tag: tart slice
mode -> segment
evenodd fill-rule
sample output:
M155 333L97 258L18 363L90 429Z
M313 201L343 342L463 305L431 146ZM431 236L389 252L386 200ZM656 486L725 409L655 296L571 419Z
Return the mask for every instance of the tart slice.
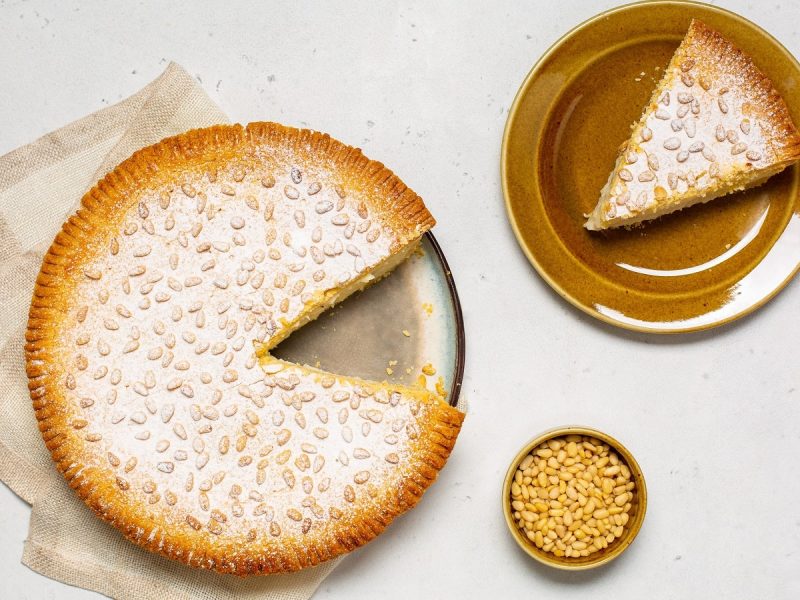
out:
M635 224L762 183L800 158L800 137L785 103L766 76L754 65L751 59L724 37L701 22L693 20L685 38L676 51L640 120L633 128L631 136L620 148L614 169L601 193L600 200L584 225L590 231Z
M382 165L323 134L265 123L194 130L139 151L121 164L83 198L81 209L64 224L44 260L33 295L26 337L26 357L30 391L42 435L59 470L89 507L138 545L191 565L242 575L294 571L340 555L372 539L398 515L412 507L443 466L455 442L464 415L426 391L338 376L271 359L265 352L328 307L383 276L417 247L421 236L434 222L420 198Z

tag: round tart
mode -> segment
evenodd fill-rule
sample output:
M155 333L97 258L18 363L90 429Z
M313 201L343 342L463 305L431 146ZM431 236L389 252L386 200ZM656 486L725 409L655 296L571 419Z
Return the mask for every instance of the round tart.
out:
M65 224L45 257L34 291L26 337L26 356L30 390L42 435L60 471L83 500L100 516L141 546L193 566L242 575L292 571L323 562L368 542L417 501L446 462L464 416L431 392L336 375L271 358L269 349L330 306L389 272L415 249L422 234L435 223L421 200L384 166L323 134L265 122L190 131L139 151L116 168L83 198L81 208Z

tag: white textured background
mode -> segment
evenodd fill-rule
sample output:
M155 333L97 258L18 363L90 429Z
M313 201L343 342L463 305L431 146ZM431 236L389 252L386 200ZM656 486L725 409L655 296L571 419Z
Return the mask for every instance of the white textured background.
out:
M439 222L436 231L458 283L466 319L468 356L464 389L472 408L452 460L420 506L368 547L354 554L324 583L315 598L655 598L800 598L800 380L797 345L800 334L800 282L796 281L757 314L713 332L682 337L651 337L615 331L570 308L546 287L520 253L506 220L499 179L499 140L516 89L538 56L571 26L619 2L596 0L533 0L526 2L211 2L207 3L129 2L59 3L0 0L0 154L131 94L158 75L171 59L184 65L234 121L271 120L323 130L387 163L424 198ZM540 568L519 551L504 528L499 499L502 475L519 446L543 429L574 422L591 425L615 435L634 452L645 472L651 501L644 527L633 548L607 568L577 575ZM28 507L0 485L0 599L98 597L43 578L18 562L27 529ZM757 22L800 56L800 1L716 1Z

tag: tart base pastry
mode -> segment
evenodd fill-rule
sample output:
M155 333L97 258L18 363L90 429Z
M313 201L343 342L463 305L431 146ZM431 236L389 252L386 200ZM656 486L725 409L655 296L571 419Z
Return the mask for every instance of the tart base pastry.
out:
M739 48L701 22L693 20L684 40L676 51L640 120L633 128L631 137L620 148L614 169L601 193L600 200L584 225L588 230L596 230L631 225L760 184L800 158L800 137L784 102L769 80Z
M413 507L444 465L459 432L464 415L428 391L340 376L273 359L267 351L328 307L383 276L415 249L422 234L435 223L419 197L382 165L323 134L264 122L246 126L219 126L183 134L137 152L96 185L83 199L81 208L64 225L44 259L33 297L25 340L29 386L41 432L54 461L71 486L95 512L140 546L193 566L242 575L296 571L345 553L376 537L396 516Z

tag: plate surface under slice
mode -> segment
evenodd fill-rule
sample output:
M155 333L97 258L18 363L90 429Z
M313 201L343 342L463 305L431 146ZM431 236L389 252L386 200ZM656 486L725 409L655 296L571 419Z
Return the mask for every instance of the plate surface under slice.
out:
M317 321L296 332L272 351L274 355L294 363L312 365L330 371L377 381L385 380L402 385L416 385L424 367L429 365L436 372L426 376L427 387L432 390L438 385L446 391L448 404L456 406L459 398L464 365L464 329L460 305L453 278L443 253L432 233L428 231L422 239L419 252L397 267L389 276L320 316Z

